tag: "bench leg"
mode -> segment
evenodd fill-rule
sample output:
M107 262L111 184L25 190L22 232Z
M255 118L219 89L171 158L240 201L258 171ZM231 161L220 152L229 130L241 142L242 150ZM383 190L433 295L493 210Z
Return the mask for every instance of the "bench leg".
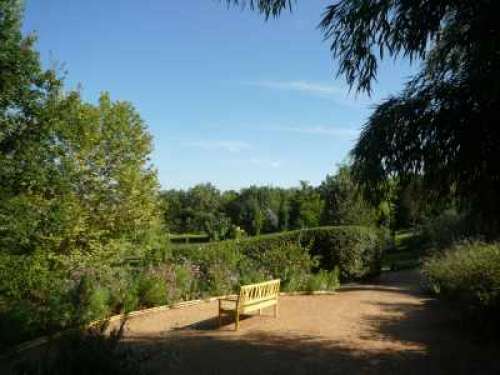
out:
M218 311L218 325L220 328L222 324L221 313L221 300L219 300L218 303L219 306Z
M262 309L259 309L259 316L263 315L262 314Z
M240 315L238 310L236 310L235 315L235 331L238 331L239 327L239 315Z
M278 305L276 304L272 307L274 307L274 317L277 318L278 316Z

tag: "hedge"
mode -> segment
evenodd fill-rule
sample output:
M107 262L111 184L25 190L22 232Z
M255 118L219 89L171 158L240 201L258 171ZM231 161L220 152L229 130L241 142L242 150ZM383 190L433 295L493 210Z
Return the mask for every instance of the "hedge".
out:
M361 279L377 273L380 269L380 260L385 242L383 233L376 229L360 227L323 227L237 240L232 240L206 244L194 244L149 252L143 257L124 259L117 253L111 257L105 253L88 254L56 255L40 251L24 256L0 253L0 330L2 334L0 341L0 352L23 340L72 327L77 327L115 313L126 312L140 308L209 296L221 295L237 291L240 285L278 277L282 279L282 289L286 291L325 289L333 290L339 286L339 277L345 280Z
M286 252L286 244L294 243L302 247L309 249L310 255L317 258L316 270L321 269L331 271L339 268L341 281L361 280L376 275L380 272L383 250L389 244L388 235L385 231L376 228L359 226L333 226L304 229L265 235L239 240L232 240L201 245L184 246L173 250L175 255L190 259L200 258L200 254L206 253L215 254L219 250L231 248L237 253L248 257L254 261L259 261L260 257L271 249L281 246Z

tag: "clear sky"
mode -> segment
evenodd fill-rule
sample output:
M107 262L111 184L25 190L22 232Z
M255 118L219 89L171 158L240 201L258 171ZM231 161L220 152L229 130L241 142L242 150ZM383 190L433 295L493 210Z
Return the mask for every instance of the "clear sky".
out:
M85 99L94 102L101 91L109 91L112 98L131 101L146 122L154 138L153 164L157 167L162 188L186 188L201 182L211 182L221 189L239 188L253 184L281 186L296 186L301 179L317 184L329 173L335 172L336 164L345 159L373 105L388 95L401 89L404 82L417 67L404 62L387 61L382 64L372 98L350 94L342 78L335 79L336 65L317 27L323 10L332 0L299 0L293 14L284 13L280 19L266 22L258 14L236 8L229 9L217 0L26 0L25 32L37 32L38 48L46 67L54 63L65 64L67 88L75 88L81 84Z

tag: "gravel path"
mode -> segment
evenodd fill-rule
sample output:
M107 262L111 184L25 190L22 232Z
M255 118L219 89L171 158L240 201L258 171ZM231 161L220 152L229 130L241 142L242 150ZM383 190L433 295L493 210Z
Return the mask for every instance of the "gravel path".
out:
M460 333L456 326L451 326L449 317L454 313L419 291L417 274L410 272L388 274L376 283L360 286L348 286L335 295L281 297L280 302L280 315L277 320L270 315L253 316L243 320L239 331L234 333L231 321L218 329L216 325L217 303L208 303L175 310L169 310L133 319L126 323L125 334L126 341L141 353L145 369L154 374L401 374L500 374L500 350L498 346L476 342Z

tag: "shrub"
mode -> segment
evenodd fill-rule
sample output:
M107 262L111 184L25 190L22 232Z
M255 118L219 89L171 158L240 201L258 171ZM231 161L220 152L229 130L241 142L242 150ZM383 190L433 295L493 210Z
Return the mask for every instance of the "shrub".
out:
M442 249L452 246L455 243L474 235L474 231L469 224L466 215L462 214L458 214L455 210L446 210L438 216L421 227L421 239L427 248Z
M167 303L167 285L165 279L158 274L152 273L146 273L139 276L138 281L138 293L140 304L144 306L149 307L160 305L163 305Z
M338 266L341 280L360 280L378 274L380 270L383 250L389 244L388 235L385 231L376 228L356 226L339 226L337 227L323 227L292 231L255 237L238 241L225 241L223 245L230 244L241 253L253 259L258 259L260 255L274 248L293 243L297 244L304 248L309 248L311 256L317 256L319 261L315 269L333 270ZM189 248L184 248L184 254L189 253ZM205 246L217 247L218 243Z
M314 267L318 265L317 259L310 256L309 249L301 246L296 242L277 242L264 251L252 254L253 260L260 271L265 275L267 279L276 278L281 278L281 288L286 291L303 290Z
M33 337L42 333L53 332L75 324L76 311L70 291L74 287L74 283L67 276L58 258L38 252L28 256L0 254L0 325L2 329L2 338L0 344L0 349L8 348L11 344Z
M320 268L327 270L334 270L337 266L339 270L339 277L345 281L365 279L376 275L380 273L383 252L389 244L388 236L386 232L380 229L370 227L354 226L340 226L336 227L329 227L306 230L302 232L302 242L306 241L311 243L311 253L320 256Z
M340 286L339 277L339 271L337 267L332 271L321 270L314 274L310 275L306 285L306 290L311 291L315 291L322 290L326 291L328 290L332 291L336 289Z
M77 332L54 341L50 349L39 354L39 358L29 358L14 364L13 374L32 375L99 374L106 374L129 375L142 373L140 363L142 359L136 351L122 343L122 329L106 334L97 329L92 329L82 332Z
M169 295L169 299L173 301L186 300L192 299L190 297L196 296L198 285L194 276L192 267L189 265L174 265L174 275L175 277L174 282L169 284L170 290Z
M244 262L244 257L234 245L234 241L224 241L222 242L187 247L175 248L173 252L174 256L174 263L178 264L191 265L198 281L197 285L200 296L217 295L223 295L233 292L239 284L240 276L240 263Z
M380 259L386 240L382 232L372 228L358 227L323 227L221 242L174 247L171 252L167 249L146 252L141 255L134 255L133 246L125 246L125 252L119 252L119 244L115 242L116 251L98 251L88 254L74 253L70 255L58 255L37 251L30 255L10 255L0 252L0 327L2 334L0 350L21 341L73 327L80 326L116 313L128 312L139 308L166 304L185 299L228 294L237 291L240 285L258 282L274 278L281 278L283 290L331 289L337 287L339 278L343 280L361 279L377 273L380 268Z
M478 242L472 242L458 245L440 254L435 255L426 260L423 269L427 284L431 291L443 297L460 303L465 310L474 311L481 310L485 312L500 313L500 243L487 244Z
M78 316L81 323L85 323L102 318L110 313L110 292L107 288L100 286L96 280L91 278L89 275L84 275L75 291L76 299L77 316Z

